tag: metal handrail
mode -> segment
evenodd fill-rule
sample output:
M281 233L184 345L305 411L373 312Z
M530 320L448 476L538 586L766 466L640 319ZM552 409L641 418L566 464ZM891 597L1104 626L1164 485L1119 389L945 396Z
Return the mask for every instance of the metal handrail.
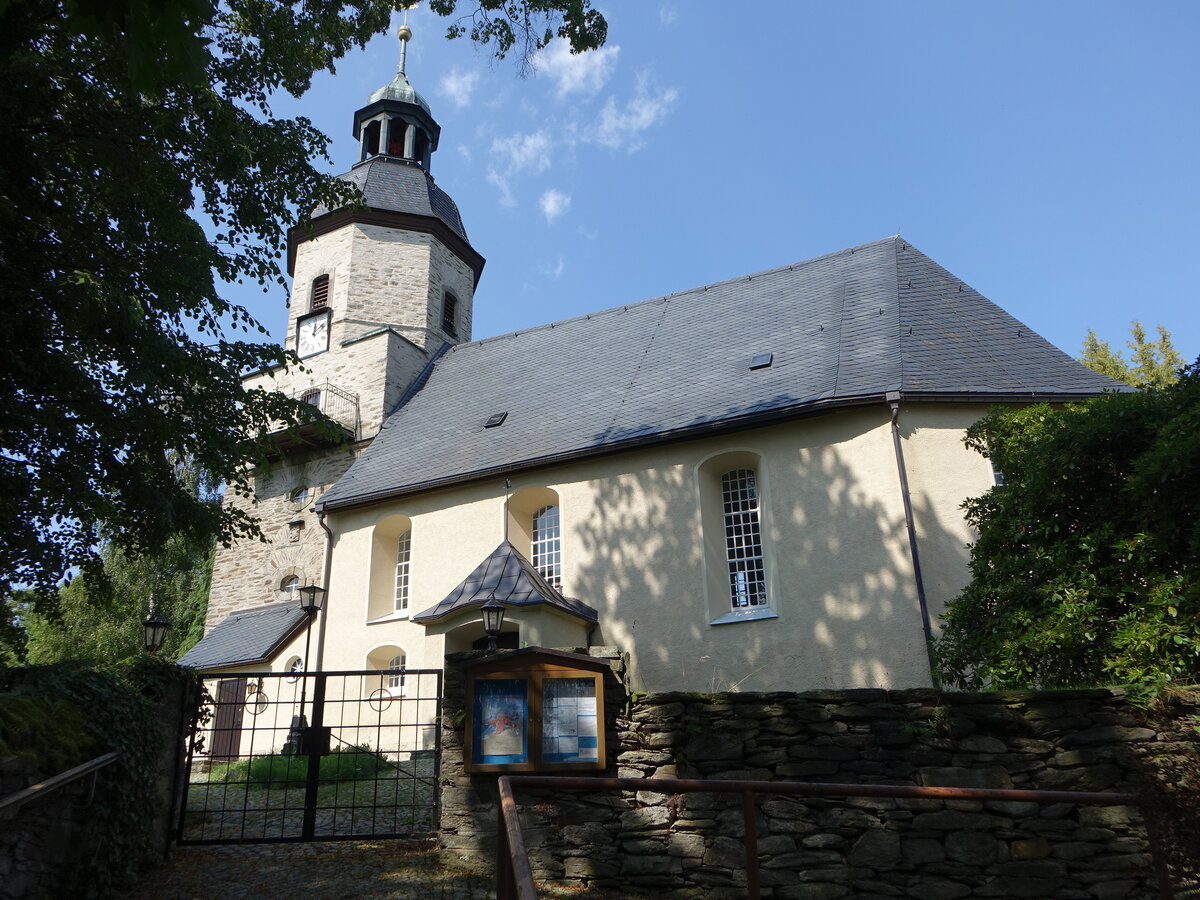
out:
M502 775L498 778L499 820L496 871L497 900L537 900L537 894L519 821L513 786L563 790L602 790L647 791L657 793L737 793L742 794L747 878L747 897L751 900L760 900L755 807L755 793L816 797L857 797L919 799L968 799L1049 803L1070 803L1089 806L1138 805L1138 795L1130 793L1115 793L942 787L934 786L833 784L828 783L626 778L597 778L573 776ZM1173 895L1161 854L1155 853L1160 894L1164 900L1169 900ZM1148 824L1148 835L1154 850L1155 836Z
M120 751L112 751L52 777L0 799L0 811L10 808L18 808L54 790L64 786L113 763L120 757Z

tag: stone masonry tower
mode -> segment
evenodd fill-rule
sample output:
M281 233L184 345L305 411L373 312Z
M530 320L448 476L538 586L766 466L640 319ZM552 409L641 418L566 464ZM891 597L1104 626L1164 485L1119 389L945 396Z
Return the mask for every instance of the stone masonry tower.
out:
M359 161L341 178L361 190L362 202L335 209L316 208L310 220L289 230L287 237L288 269L293 278L286 344L301 357L304 369L259 373L246 379L247 386L282 391L313 403L343 428L341 442L313 428L283 435L285 450L277 463L254 472L255 499L229 498L260 520L269 543L247 542L217 552L206 625L209 629L232 613L292 599L295 587L324 581L325 536L311 508L322 492L340 478L434 356L444 345L471 340L473 294L485 261L470 245L455 202L434 182L429 167L441 133L427 102L409 83L404 68L410 30L400 28L400 67L391 82L375 91L353 116L353 132L359 143Z

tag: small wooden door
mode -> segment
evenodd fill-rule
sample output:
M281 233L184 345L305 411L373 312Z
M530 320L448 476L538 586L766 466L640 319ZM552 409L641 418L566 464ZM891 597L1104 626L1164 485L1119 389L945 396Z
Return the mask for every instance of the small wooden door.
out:
M219 684L214 720L212 749L211 756L215 758L234 758L240 755L241 733L244 711L247 682L245 678L222 680Z

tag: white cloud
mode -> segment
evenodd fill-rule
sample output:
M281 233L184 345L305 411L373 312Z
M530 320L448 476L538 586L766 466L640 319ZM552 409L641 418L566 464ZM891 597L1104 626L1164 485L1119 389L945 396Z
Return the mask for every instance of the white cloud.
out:
M676 23L678 19L678 9L672 5L665 5L660 7L659 14L660 24L664 26L670 26Z
M534 65L537 71L551 77L556 83L556 93L560 99L575 94L591 96L599 92L607 82L615 69L620 48L616 45L608 46L578 54L571 54L569 42L562 38L555 38L534 57Z
M544 131L540 130L531 134L516 134L503 138L494 138L491 147L492 163L488 167L487 180L500 190L502 205L515 207L516 201L512 186L513 177L527 171L537 174L546 170L551 164L550 151L554 143Z
M495 185L499 190L501 194L500 199L501 204L505 206L516 206L516 200L511 187L509 177L489 167L487 175L487 181Z
M552 265L543 263L540 267L542 272L548 276L556 279L561 277L565 270L565 263L563 258L559 257L556 263Z
M601 112L599 121L592 136L594 141L612 149L625 149L631 153L644 145L640 135L669 114L678 98L678 91L674 88L663 88L654 83L650 75L644 72L638 77L634 97L620 109L614 97L609 97Z
M449 71L442 79L440 83L440 92L449 97L456 107L461 108L469 106L472 94L478 85L479 81L479 72L463 72L456 66Z
M504 169L511 173L532 170L535 174L544 171L551 163L549 153L552 143L545 131L540 130L531 134L523 135L515 134L505 138L497 138L493 140L491 149L493 156L504 161Z
M466 144L459 143L456 148L460 156L468 163L472 160L472 154L470 149Z
M572 197L552 188L544 192L539 201L540 207L548 223L552 224L569 209Z

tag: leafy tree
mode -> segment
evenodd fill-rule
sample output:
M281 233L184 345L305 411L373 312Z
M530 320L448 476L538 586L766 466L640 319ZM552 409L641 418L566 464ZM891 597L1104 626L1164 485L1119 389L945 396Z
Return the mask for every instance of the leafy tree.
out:
M1089 330L1082 346L1081 362L1095 371L1139 388L1165 387L1176 382L1179 370L1185 363L1173 344L1170 332L1161 325L1157 326L1158 340L1149 341L1144 328L1136 319L1131 326L1131 339L1127 345L1131 352L1131 361L1126 361L1120 352L1114 351L1108 342L1098 338L1094 330Z
M192 458L236 492L248 491L244 462L262 459L265 433L321 417L314 407L272 392L244 390L240 373L298 361L262 338L263 330L244 309L221 298L220 284L250 279L266 287L283 283L277 237L307 209L352 201L352 188L316 171L310 160L326 156L328 141L306 118L278 119L270 112L272 92L304 93L313 75L387 26L393 3L383 0L110 0L2 0L0 10L0 275L6 286L6 352L0 362L0 585L34 587L43 606L65 574L78 566L94 590L110 575L97 554L100 528L113 559L163 554L176 537L192 547L258 533L256 523L243 512L202 502L181 482L168 450ZM508 24L471 28L471 37L504 52L521 41L522 29L558 26L578 50L603 41L606 25L586 0L472 0L461 5ZM454 14L459 0L441 0L437 12ZM539 31L526 48L543 44L547 31Z
M1200 672L1200 415L1200 359L1172 387L1136 393L1108 394L1063 409L1041 404L1022 409L993 411L968 431L967 444L992 459L1005 474L1005 483L964 504L968 519L980 532L971 549L972 582L947 608L936 655L947 679L969 687L1063 686L1118 682L1150 689L1172 679L1194 679Z

